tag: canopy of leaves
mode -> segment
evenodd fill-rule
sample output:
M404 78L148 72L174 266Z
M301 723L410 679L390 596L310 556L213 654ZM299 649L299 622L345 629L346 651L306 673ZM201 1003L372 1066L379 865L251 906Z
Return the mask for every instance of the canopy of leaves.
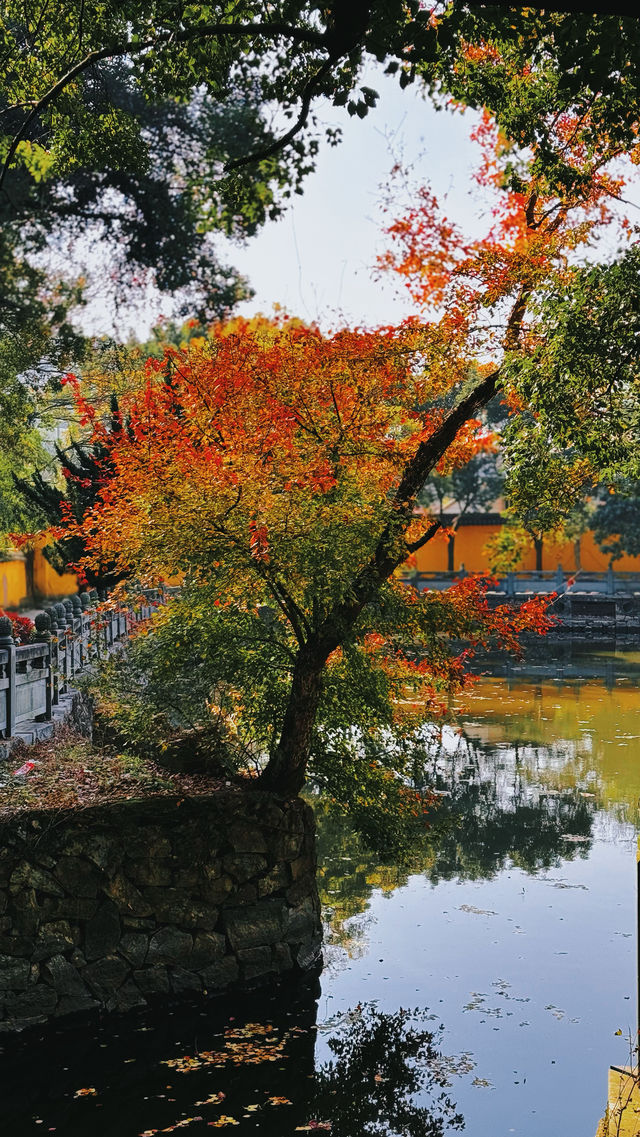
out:
M640 477L640 377L638 347L640 332L640 254L635 244L612 264L570 269L537 305L537 314L545 334L533 335L526 359L518 361L516 383L519 397L532 411L525 421L506 431L505 448L511 471L508 484L511 499L520 516L527 518L530 528L548 529L599 480L614 487L622 480Z
M640 93L639 30L637 19L593 14L588 21L578 15L524 7L452 4L429 7L415 0L362 0L327 7L303 0L185 6L154 0L138 0L124 7L116 2L57 5L55 13L30 4L5 4L1 47L6 79L6 155L9 166L19 161L39 176L75 163L91 168L108 149L112 166L149 157L147 142L131 103L108 90L114 76L130 75L133 87L154 105L169 100L188 102L197 88L213 101L222 101L236 89L247 104L275 105L289 122L277 138L259 126L240 142L245 154L228 153L229 165L263 162L283 150L287 183L297 185L315 155L316 142L305 133L315 101L323 97L361 118L377 103L377 91L359 84L365 60L375 58L405 86L419 78L435 93L490 110L516 145L536 147L539 162L558 177L569 170L553 139L553 116L569 113L590 119L586 142L596 145L603 134L628 148L635 135ZM268 164L260 171L267 185L275 172Z

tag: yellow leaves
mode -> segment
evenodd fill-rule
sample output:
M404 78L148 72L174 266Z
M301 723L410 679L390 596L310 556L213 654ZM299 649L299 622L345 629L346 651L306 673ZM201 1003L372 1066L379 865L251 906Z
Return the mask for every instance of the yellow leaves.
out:
M291 1105L293 1104L291 1100L284 1097L274 1096L267 1099L267 1104L274 1106L283 1105Z
M220 1128L232 1125L239 1125L239 1122L231 1116L227 1115L223 1115L215 1121L207 1123L209 1127Z
M204 1119L200 1116L196 1116L181 1119L173 1124L160 1129L148 1129L139 1134L139 1137L155 1137L155 1135L162 1133L172 1133L179 1129L186 1128L195 1123L201 1123Z
M91 1096L97 1096L97 1090L92 1087L78 1089L74 1094L74 1099Z
M208 1098L200 1101L196 1101L195 1104L197 1106L216 1105L220 1104L224 1100L226 1096L224 1092L220 1091L220 1092L211 1094Z
M218 1051L201 1051L195 1056L182 1056L177 1058L164 1060L164 1064L180 1073L189 1073L207 1066L222 1067L228 1064L233 1066L262 1064L266 1062L274 1062L282 1058L285 1052L287 1043L293 1031L287 1031L279 1040L272 1024L247 1023L244 1027L236 1027L225 1030L225 1048ZM224 1094L214 1096L216 1104L224 1098Z

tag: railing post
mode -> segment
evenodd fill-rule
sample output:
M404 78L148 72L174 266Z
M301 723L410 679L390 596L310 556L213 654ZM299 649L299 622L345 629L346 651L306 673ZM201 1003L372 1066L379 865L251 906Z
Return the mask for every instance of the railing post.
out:
M82 604L79 595L75 594L71 599L74 637L73 641L74 673L82 670L83 662L82 637L83 630L82 621Z
M55 606L50 606L46 610L50 623L50 657L52 681L52 706L58 705L59 699L59 661L58 638L57 612Z
M70 679L69 638L67 635L68 626L67 613L64 603L58 602L55 606L57 615L58 637L58 659L60 664L60 656L62 652L64 656L63 667L58 669L62 679L60 687L60 693L66 693L69 677Z
M90 658L90 650L89 646L90 634L90 618L89 614L90 600L87 592L82 592L79 597L81 611L80 618L80 624L81 628L80 637L80 654L81 668L85 667L89 664Z
M75 674L74 627L74 621L73 606L70 598L66 598L62 602L65 612L68 631L66 638L66 650L69 663L68 666L68 675L71 680Z
M35 618L35 626L37 634L37 642L48 645L49 674L46 683L46 707L44 717L44 721L51 721L52 717L53 693L53 675L51 641L51 625L49 617L46 612L39 612Z
M16 648L13 640L11 620L7 617L0 617L0 650L8 652L7 677L8 681L7 694L5 737L10 738L13 734L15 726L16 702Z

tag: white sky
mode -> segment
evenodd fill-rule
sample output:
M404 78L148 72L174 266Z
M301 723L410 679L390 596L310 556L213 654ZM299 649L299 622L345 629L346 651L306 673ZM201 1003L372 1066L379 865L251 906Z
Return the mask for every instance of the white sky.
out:
M378 106L363 120L349 117L344 110L329 107L322 120L343 127L343 142L336 148L322 147L316 172L306 180L305 191L282 220L267 224L258 236L243 247L231 246L229 259L247 276L256 292L255 299L239 308L243 315L260 311L270 314L274 302L283 305L291 314L334 326L339 320L348 324L369 325L395 322L411 312L408 294L399 295L396 283L388 275L377 279L374 272L376 256L385 247L381 198L391 168L398 157L413 165L417 178L430 181L438 195L447 194L447 212L469 223L473 220L473 206L468 194L475 151L468 137L475 116L438 112L413 87L401 92L396 80L381 76L368 76L366 81L382 94Z
M447 213L472 226L475 212L469 193L475 149L468 139L475 115L436 111L414 86L401 91L397 81L378 72L368 72L362 82L380 91L379 104L364 120L349 117L344 108L320 107L317 115L324 125L341 126L344 140L335 148L321 142L316 171L305 180L303 196L296 197L284 217L279 222L267 222L257 236L243 244L218 238L216 242L221 262L233 265L248 278L257 295L238 309L241 314L271 313L276 303L293 315L318 322L325 328L344 323L366 327L399 321L412 310L407 293L400 293L391 275L376 279L374 272L376 256L385 246L381 205L384 184L396 159L410 165L419 181L429 180L438 195L447 195ZM170 308L156 293L148 292L147 300L114 316L113 298L105 293L103 276L79 318L88 334L115 334L121 340L132 334L143 340L162 313Z

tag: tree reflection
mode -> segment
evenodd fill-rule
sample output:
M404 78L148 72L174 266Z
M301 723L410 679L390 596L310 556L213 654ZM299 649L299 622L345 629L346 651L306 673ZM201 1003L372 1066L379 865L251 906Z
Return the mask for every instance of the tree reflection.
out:
M511 752L485 748L460 734L460 752L435 754L431 770L424 774L442 795L441 822L433 847L433 860L423 868L432 883L455 877L466 880L489 879L509 864L531 872L557 865L560 861L586 855L591 846L593 805L573 790L551 791L532 782L530 772L521 766L517 746ZM442 824L448 818L451 825Z
M327 1043L334 1057L316 1072L315 1107L318 1118L326 1118L330 1123L332 1137L437 1137L464 1128L464 1120L447 1092L452 1064L439 1050L440 1030L424 1026L435 1018L425 1010L381 1012L371 1005L358 1007L347 1016L341 1031Z
M468 880L491 879L506 867L515 866L527 872L543 871L564 861L589 855L595 802L581 796L575 788L553 790L537 782L530 767L521 762L517 746L500 749L480 743L461 732L452 743L451 735L432 746L421 771L423 786L433 787L441 798L425 840L418 845L402 864L388 864L366 847L345 818L334 815L323 802L315 803L319 838L319 887L330 929L329 942L338 943L353 956L358 955L362 931L350 918L364 912L374 889L390 892L406 883L410 873L425 875L432 884L451 879Z

